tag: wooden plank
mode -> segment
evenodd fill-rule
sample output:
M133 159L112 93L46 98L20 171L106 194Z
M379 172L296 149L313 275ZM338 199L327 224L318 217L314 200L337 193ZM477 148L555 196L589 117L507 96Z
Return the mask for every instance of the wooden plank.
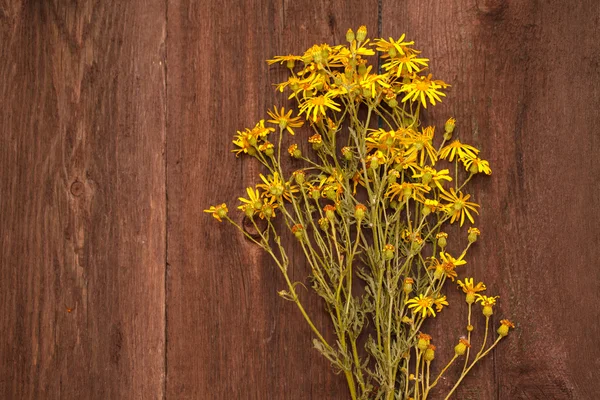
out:
M283 105L286 97L276 95L270 84L284 79L284 70L267 66L265 60L275 55L302 52L315 43L343 42L347 28L367 23L375 33L377 25L377 1L365 1L348 6L344 1L282 2L227 1L219 2L178 0L169 4L168 17L168 195L169 234L168 238L167 345L167 398L188 399L208 398L221 399L340 399L348 395L343 375L334 375L329 364L312 348L311 333L294 304L282 300L275 293L286 285L274 264L230 226L220 225L201 211L210 204L228 202L232 216L236 214L237 197L244 194L245 187L256 182L260 170L250 159L236 158L228 151L233 148L231 140L236 131L254 125L274 104ZM316 322L329 336L332 331L319 299L311 293L302 291L303 301ZM294 278L303 281L307 270L299 256L294 262Z
M165 139L165 78L164 49L166 14L164 1L133 1L122 3L95 1L4 1L0 7L0 98L3 104L0 113L0 184L1 298L0 327L0 399L147 399L163 397L164 375L164 295L166 218L164 143Z
M598 183L600 146L596 129L600 122L598 111L600 104L599 73L600 47L596 39L599 33L600 7L592 0L568 4L549 1L508 0L455 2L427 0L398 2L383 0L383 35L396 37L405 32L432 62L432 74L454 85L446 101L429 114L429 120L440 126L449 115L457 117L459 137L482 148L494 171L491 179L479 179L473 194L484 205L477 224L483 232L481 242L472 253L464 273L486 281L489 290L502 296L495 321L497 325L501 315L509 316L519 324L516 333L482 364L455 399L564 399L595 398L600 387L590 370L598 367L600 358L594 341L598 334L600 313L592 304L598 299L600 271L594 267L599 257L600 187ZM450 346L464 329L464 312L454 307L444 318L447 327L440 335L440 360L447 359L453 354ZM462 301L456 292L449 300Z

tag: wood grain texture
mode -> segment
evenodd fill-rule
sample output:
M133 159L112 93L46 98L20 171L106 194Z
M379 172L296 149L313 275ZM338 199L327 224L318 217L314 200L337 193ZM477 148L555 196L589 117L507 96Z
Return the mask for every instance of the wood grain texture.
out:
M93 1L3 1L0 6L0 130L0 186L1 233L0 290L0 399L163 399L164 373L164 280L166 220L164 145L165 141L165 91L164 46L166 17L164 1L137 1L118 3Z
M249 243L232 226L220 225L201 211L210 204L228 202L232 215L237 215L235 205L247 186L255 183L261 171L253 160L233 157L231 140L236 131L253 126L274 104L283 105L287 97L276 94L271 84L287 78L281 68L267 66L265 60L276 55L302 52L318 41L342 42L348 27L363 24L377 27L377 1L363 1L349 5L342 1L261 1L196 2L180 0L169 3L168 58L168 204L169 212L167 319L168 332L167 361L167 398L188 399L208 398L273 399L339 399L347 394L344 378L332 373L328 362L312 349L312 335L294 304L282 300L276 293L286 285L280 273L266 255ZM309 292L302 291L303 300L319 326L327 327L329 323L318 299ZM293 257L294 278L304 281L306 270L302 257Z
M398 37L405 32L431 61L431 73L453 85L445 101L425 116L440 128L447 117L456 116L458 138L481 147L495 173L476 181L472 195L484 206L477 224L483 233L461 274L485 280L490 292L502 295L493 324L505 315L519 324L514 334L477 368L454 398L462 400L549 399L595 399L600 388L594 374L600 367L600 351L594 342L600 334L600 271L595 265L600 257L600 172L598 128L600 121L600 5L594 0L568 3L551 0L253 1L133 0L128 2L0 0L0 399L348 399L345 381L310 345L311 334L294 305L275 295L285 284L272 262L228 225L216 223L201 210L219 201L229 202L232 216L236 199L261 171L250 159L237 159L229 152L234 131L253 125L273 104L285 104L285 97L276 94L270 84L285 78L285 72L263 62L274 55L301 52L314 43L343 43L346 28L367 24L371 36ZM432 328L439 363L451 356L455 339L464 332L462 297L450 284L447 290L453 305L439 316L444 328ZM333 332L319 299L309 291L300 291L309 314L330 339ZM304 280L306 271L300 252L292 255L295 280Z
M600 120L597 110L600 106L599 79L600 48L596 40L600 29L600 5L592 0L566 4L555 1L516 0L438 1L408 1L401 2L383 1L383 32L395 37L405 32L432 61L432 73L454 85L446 101L429 113L429 121L441 125L448 116L456 116L458 137L479 147L490 161L494 172L490 179L476 181L474 196L483 206L478 222L483 238L471 254L464 273L486 281L489 291L500 294L501 302L494 320L496 325L503 314L518 323L517 332L478 368L455 399L595 399L600 389L591 371L597 370L600 360L595 348L600 312L593 305L600 295L599 270L593 266L599 257L600 187L596 181L600 171L600 144L596 130ZM458 319L465 311L454 309L444 316L448 331L436 331L446 348L446 359L452 355L450 345L465 328ZM450 300L460 300L456 293Z

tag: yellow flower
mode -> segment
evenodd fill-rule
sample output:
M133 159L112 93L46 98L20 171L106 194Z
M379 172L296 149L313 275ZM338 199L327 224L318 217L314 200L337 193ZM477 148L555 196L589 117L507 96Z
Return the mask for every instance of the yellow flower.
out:
M472 146L462 143L458 140L456 140L441 149L439 155L440 159L448 159L451 163L456 155L459 159L471 158L476 158L479 151L478 149Z
M248 199L239 196L238 200L244 204L238 206L238 209L245 210L246 206L249 205L255 210L260 210L263 205L261 199L261 195L259 191L252 188L252 187L245 188L248 195Z
M496 304L496 299L497 299L501 296L488 296L476 294L476 302L478 302L484 307L488 306L490 307Z
M440 190L444 190L442 186L443 181L452 181L452 179L449 175L449 170L447 169L439 170L439 171L429 166L424 166L426 167L418 168L420 172L418 174L414 174L412 178L420 178L422 183L425 185L431 186L431 183L435 183L435 184Z
M478 292L485 291L486 287L484 283L482 282L478 282L475 286L474 282L474 278L465 278L464 283L460 280L456 281L465 294L470 294L468 293L474 294Z
M390 51L395 51L398 55L413 54L420 53L420 52L409 47L410 46L414 45L414 41L410 41L404 42L405 34L402 34L398 40L394 40L393 38L389 37L389 42L382 38L374 39L370 46L376 46L376 50L385 53L380 58L390 58Z
M226 218L228 211L228 209L225 203L221 203L223 204L215 206L210 206L210 208L206 210L203 210L204 212L213 214L211 215L220 222L222 222L222 218Z
M448 306L449 304L447 300L446 299L446 295L435 298L433 302L436 307L436 311L439 312L441 312L444 306Z
M397 57L393 57L386 63L381 66L386 70L391 73L395 73L396 77L405 76L422 71L428 67L428 63L429 59L425 58L421 58L414 54L407 54Z
M285 129L292 135L294 135L292 128L298 128L302 127L304 123L300 117L291 117L292 113L292 110L289 110L286 114L283 106L279 112L275 106L273 111L267 111L268 115L273 119L266 121L275 124L279 126L281 130Z
M509 329L512 328L514 329L515 327L514 323L507 319L502 319L500 322L501 324L497 331L498 334L503 337L507 336L509 332Z
M402 92L408 92L402 100L403 103L410 99L412 102L419 101L427 109L427 98L432 105L436 105L436 101L441 102L440 96L447 96L442 92L438 90L448 87L449 85L439 80L431 80L431 73L426 77L424 77L415 75L411 83L404 84L400 90Z
M299 190L297 186L293 186L288 182L284 182L281 178L277 172L267 177L260 173L260 178L263 183L256 186L262 189L265 191L264 196L269 198L273 198L277 201L279 201L283 198L291 202L291 196Z
M463 226L465 214L471 223L475 223L470 211L478 214L476 207L480 207L477 203L467 201L470 197L470 195L464 195L459 190L458 195L453 188L451 188L449 193L444 191L440 194L440 198L451 203L447 207L447 212L452 215L450 223L453 223L460 218L460 226Z
M394 183L389 185L388 189L384 195L392 200L396 197L398 197L398 201L403 201L412 198L420 202L425 202L424 194L432 190L427 186L417 183L403 182L401 183Z
M464 157L463 160L466 170L472 173L484 173L487 175L491 175L492 172L488 161L480 159L479 157Z
M434 303L434 299L428 296L424 296L423 294L419 294L418 296L411 299L407 301L407 307L412 310L412 312L416 314L421 313L422 319L430 315L435 317L436 313L432 307Z
M292 55L289 55L285 56L276 56L272 59L266 61L270 65L277 63L283 64L286 63L302 60L301 56Z
M328 108L337 111L341 111L339 104L335 102L331 99L332 95L330 93L326 93L326 94L306 99L300 106L300 115L305 114L307 119L311 119L316 122L319 116L326 117L326 108Z
M437 154L432 144L434 133L434 127L425 127L422 133L405 137L400 142L409 148L404 153L405 157L409 157L413 154L415 154L415 160L418 156L420 152L420 159L419 164L423 167L425 154L429 157L432 165L437 161Z
M234 145L238 146L238 148L230 151L236 153L236 157L238 157L240 153L248 153L246 154L255 155L256 151L251 143L255 143L256 145L256 140L253 138L248 130L244 131L237 131L237 135L235 136L233 141L232 141Z

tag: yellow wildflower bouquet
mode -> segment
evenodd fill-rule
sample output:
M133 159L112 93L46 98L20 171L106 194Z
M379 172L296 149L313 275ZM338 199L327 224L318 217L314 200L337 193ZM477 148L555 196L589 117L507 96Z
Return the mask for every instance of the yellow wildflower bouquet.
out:
M296 102L297 109L274 108L268 112L270 119L259 121L253 128L238 131L233 141L236 154L253 157L266 167L255 187L247 187L247 197L240 197L238 206L252 232L230 218L226 204L214 206L205 211L236 226L244 235L271 256L281 272L287 286L278 295L296 304L314 334L314 346L346 377L351 399L427 399L443 376L453 365L462 371L445 398L449 398L470 370L502 340L514 326L509 320L502 320L495 339L490 338L489 323L497 297L480 294L487 288L470 277L457 281L468 306L468 319L464 336L459 339L447 364L432 374L431 365L437 354L430 335L422 332L425 322L435 317L449 304L443 292L446 283L458 277L457 268L464 264L468 250L477 240L480 233L476 227L468 228L468 245L460 252L448 251L448 235L442 229L449 224L473 223L479 207L466 192L467 185L475 175L491 175L489 163L479 157L479 149L451 138L456 127L454 119L447 120L441 139L436 138L434 126L422 126L419 117L422 110L441 101L448 84L427 74L428 63L405 37L368 40L365 26L346 34L347 45L314 45L302 55L279 56L267 62L284 64L289 70L290 78L276 86ZM303 307L298 295L297 284L289 278L290 260L280 238L290 231L296 238L310 268L307 272L313 289L323 299L337 337L335 342L328 342ZM312 128L312 135L302 139L311 144L310 154L304 154L296 142L282 151L283 139L305 124ZM471 315L479 302L486 320L480 347L471 350L471 340L476 331L471 322ZM290 156L304 166L291 172L284 169L282 158ZM378 71L366 59L378 51L382 65Z

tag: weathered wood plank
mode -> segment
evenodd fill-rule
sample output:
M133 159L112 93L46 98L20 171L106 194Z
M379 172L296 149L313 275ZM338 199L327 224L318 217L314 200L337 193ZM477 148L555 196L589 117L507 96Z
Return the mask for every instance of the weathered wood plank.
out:
M0 399L147 399L163 397L164 375L164 297L166 214L164 146L165 138L165 81L164 48L166 16L165 2L152 0L121 3L94 1L4 1L0 7L0 131L0 211L0 278Z
M599 258L600 187L598 183L600 144L595 127L600 124L599 109L600 47L598 43L600 6L593 0L567 4L553 1L509 0L456 2L444 1L406 1L401 3L384 0L383 5L383 34L397 37L404 31L432 61L432 74L454 85L446 101L430 113L429 120L440 125L449 116L457 117L459 137L481 147L494 171L491 179L479 179L474 192L475 199L484 205L477 224L483 231L481 242L472 253L464 274L486 280L488 291L502 295L495 322L504 314L519 323L516 333L479 367L455 399L566 399L595 398L600 388L590 371L598 367L600 359L594 342L599 333L600 311L592 305L598 300L600 271L593 267ZM451 346L465 327L456 318L465 314L454 307L444 317L448 327L440 341L448 359L452 353ZM461 295L455 294L450 300L460 301Z
M273 263L230 226L220 225L202 213L202 209L217 202L228 202L232 215L238 215L235 206L245 187L257 182L259 169L250 159L237 159L230 153L232 136L238 130L253 126L274 104L283 105L286 97L274 93L271 83L284 79L284 70L267 66L265 60L275 55L302 52L315 43L344 41L346 29L365 23L377 31L377 1L366 1L350 5L341 1L290 2L286 1L258 2L251 1L195 2L180 0L169 4L168 27L168 92L169 114L168 139L168 180L169 214L167 315L168 323L168 366L167 397L181 399L213 398L274 399L338 399L347 396L344 377L332 373L328 362L311 347L311 333L294 304L282 300L276 293L286 285ZM303 300L319 326L330 334L331 330L319 299L311 293L302 291ZM294 278L303 281L307 271L301 257L294 259Z

